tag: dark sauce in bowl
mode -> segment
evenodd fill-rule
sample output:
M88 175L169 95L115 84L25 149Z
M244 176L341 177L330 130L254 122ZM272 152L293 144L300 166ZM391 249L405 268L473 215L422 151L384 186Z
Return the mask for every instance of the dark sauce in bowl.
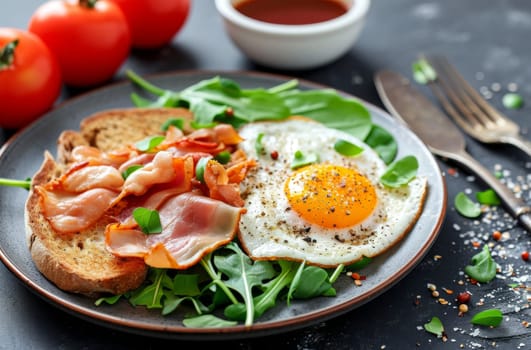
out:
M338 17L346 13L349 10L346 4L337 0L243 0L234 5L235 9L245 15L256 20L275 24L292 25L300 25L316 23L327 21Z

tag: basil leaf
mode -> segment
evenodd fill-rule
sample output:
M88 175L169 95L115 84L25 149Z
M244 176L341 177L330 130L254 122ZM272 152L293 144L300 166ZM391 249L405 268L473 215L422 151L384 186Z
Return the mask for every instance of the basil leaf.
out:
M432 318L429 323L424 324L424 329L429 332L438 336L438 337L442 337L444 332L444 327L441 321L438 317L434 316Z
M476 198L480 204L483 204L496 206L501 204L501 201L494 190L490 189L485 190L485 191L476 193Z
M496 327L500 325L503 319L503 315L500 309L490 309L489 310L485 310L474 315L470 321L472 324L485 326Z
M363 148L356 145L345 140L340 139L336 141L334 145L334 149L340 154L351 157L354 156L358 155L362 153L364 149Z
M478 203L473 202L467 195L462 192L459 192L454 199L454 205L458 213L465 217L472 218L478 218L481 214L481 209Z
M491 281L495 277L497 268L496 263L492 258L489 249L487 245L484 245L483 250L479 253L473 256L471 260L472 265L465 266L465 273L470 277L476 280L476 281L485 283Z
M384 185L388 187L395 188L405 185L411 181L417 175L418 165L418 160L413 156L406 156L401 159L391 164L386 171L380 178L380 182Z
M133 210L133 217L141 229L145 234L153 234L162 232L162 227L159 214L156 210L152 210L142 207L138 207Z
M154 150L158 145L164 141L165 137L158 135L160 136L156 136L148 137L135 143L135 147L139 150L143 152L149 152Z

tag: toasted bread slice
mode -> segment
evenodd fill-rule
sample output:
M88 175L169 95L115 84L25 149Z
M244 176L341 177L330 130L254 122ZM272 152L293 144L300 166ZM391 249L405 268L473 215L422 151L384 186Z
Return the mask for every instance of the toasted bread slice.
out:
M62 290L96 297L102 293L120 294L138 287L144 281L148 269L143 260L139 258L121 258L115 256L106 250L104 233L106 225L110 223L110 218L104 218L95 226L74 234L63 235L56 233L42 213L39 194L34 190L35 186L42 185L61 175L70 161L70 152L76 145L89 145L105 151L112 150L161 132L160 127L166 120L173 117L190 118L192 113L185 109L163 109L130 109L105 111L89 117L82 122L80 131L65 130L58 139L58 156L56 162L48 151L45 152L44 161L32 180L32 186L25 207L26 234L32 258L37 268L48 279Z

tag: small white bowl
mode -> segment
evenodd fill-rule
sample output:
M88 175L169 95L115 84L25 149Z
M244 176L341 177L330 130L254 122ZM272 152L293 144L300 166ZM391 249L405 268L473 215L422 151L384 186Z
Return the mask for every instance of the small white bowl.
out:
M344 14L331 20L314 24L294 25L273 24L253 19L237 11L233 6L242 0L216 0L216 6L224 21L225 27L231 39L240 50L256 63L275 68L284 69L309 69L327 64L345 54L353 45L358 38L363 27L370 4L370 0L340 0L348 6L348 11Z

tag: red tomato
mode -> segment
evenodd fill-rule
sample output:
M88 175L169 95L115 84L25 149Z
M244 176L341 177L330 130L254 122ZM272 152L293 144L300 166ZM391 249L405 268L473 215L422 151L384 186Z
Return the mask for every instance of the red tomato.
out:
M36 9L30 20L29 30L39 36L57 56L61 69L63 80L66 84L74 86L91 86L105 82L113 76L126 59L129 53L131 38L127 22L123 13L117 5L107 0L53 0L45 3Z
M183 26L188 16L190 9L190 0L110 0L119 5L128 21L132 36L132 46L138 48L158 48L170 42Z
M0 28L0 127L7 128L19 128L25 126L48 110L59 96L61 88L61 78L59 64L49 49L40 38L29 32L12 28Z

